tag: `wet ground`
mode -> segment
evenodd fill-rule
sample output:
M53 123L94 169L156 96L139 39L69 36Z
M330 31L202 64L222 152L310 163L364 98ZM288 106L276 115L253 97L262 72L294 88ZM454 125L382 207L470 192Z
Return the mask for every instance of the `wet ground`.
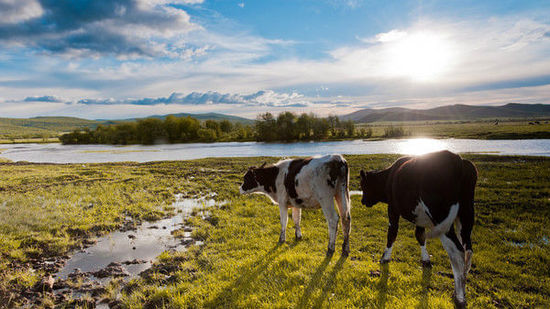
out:
M150 268L155 258L163 252L172 250L179 251L185 250L190 245L201 245L202 243L192 238L193 227L186 224L188 218L192 215L198 215L206 218L209 214L208 208L221 205L226 202L218 202L213 199L215 194L198 198L186 198L182 195L176 195L176 201L172 204L176 213L171 217L153 222L147 222L135 227L129 223L123 230L113 232L96 240L85 240L86 248L75 252L71 255L39 262L38 266L51 274L47 276L32 290L27 291L27 297L37 302L43 293L53 293L56 303L67 303L73 305L85 305L89 307L116 307L116 301L103 299L108 283L115 278L121 278L126 281L137 276L142 272ZM183 228L183 237L174 237L173 233Z

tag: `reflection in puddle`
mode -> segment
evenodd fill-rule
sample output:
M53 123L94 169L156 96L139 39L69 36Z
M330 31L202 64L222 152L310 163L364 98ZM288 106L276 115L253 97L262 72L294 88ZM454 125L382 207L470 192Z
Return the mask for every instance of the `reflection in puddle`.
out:
M144 263L127 265L126 270L133 276L150 267L150 261L163 252L170 249L179 250L183 249L182 240L172 237L171 232L184 227L184 219L190 216L194 210L201 209L223 204L211 199L195 199L185 198L181 195L176 195L176 200L172 205L178 213L170 218L157 221L144 223L135 230L113 232L99 239L95 245L73 255L67 262L64 268L57 274L58 278L65 278L77 268L82 272L97 271L104 268L112 262L117 262L121 263L126 261L141 260L148 261ZM190 237L190 231L185 235Z
M163 252L169 250L184 250L186 246L192 243L200 246L203 242L195 241L191 238L192 228L184 226L186 219L199 209L199 215L208 216L206 208L223 205L227 202L217 202L213 199L204 197L196 199L185 198L179 193L172 205L175 209L176 214L169 218L153 222L145 222L133 230L125 231L116 231L98 239L97 243L83 250L76 253L67 261L65 266L54 276L59 279L67 279L76 273L87 273L91 280L105 286L112 278L114 274L109 274L109 270L117 267L125 273L126 278L131 278L136 276L141 272L151 267L152 261ZM184 239L172 237L172 232L184 228ZM101 272L107 272L105 278ZM78 295L73 292L73 296Z

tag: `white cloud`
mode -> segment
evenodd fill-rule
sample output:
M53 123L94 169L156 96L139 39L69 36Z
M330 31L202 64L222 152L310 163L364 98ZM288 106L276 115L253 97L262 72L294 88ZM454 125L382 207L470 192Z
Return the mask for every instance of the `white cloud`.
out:
M31 19L36 18L41 16L44 12L43 8L37 0L0 0L0 24L5 23L11 24L16 23L22 22Z
M40 52L44 51L52 55L98 58L104 56L112 56L124 58L163 57L179 58L182 54L189 55L188 48L178 48L185 44L185 35L192 31L203 29L198 25L193 23L185 10L169 6L173 3L197 4L202 2L193 0L181 1L138 0L124 1L90 1L78 7L59 1L44 2L42 6L35 0L14 1L10 0L0 0L0 37L0 44L7 46L25 47ZM41 16L40 23L31 18ZM86 10L86 18L82 18L82 10ZM203 47L200 43L195 49L199 49ZM6 20L11 23L1 23Z

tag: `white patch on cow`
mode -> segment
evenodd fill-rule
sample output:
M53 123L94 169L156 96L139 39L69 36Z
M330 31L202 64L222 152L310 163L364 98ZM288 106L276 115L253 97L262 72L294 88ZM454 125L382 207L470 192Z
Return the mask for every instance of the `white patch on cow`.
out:
M431 219L431 215L429 210L425 204L421 199L412 213L415 215L415 221L414 223L418 226L429 228L433 227L434 225Z
M329 162L337 160L343 160L342 156L332 155L328 155L321 157L314 157L308 164L304 166L296 176L296 192L302 203L296 203L296 201L292 199L291 200L292 205L301 208L320 208L322 205L318 202L326 198L333 198L336 193L336 187L334 188L327 186L327 181L330 177L328 173L329 172L325 167ZM288 170L289 162L285 170ZM280 184L284 189L284 183Z
M458 203L451 205L448 216L440 223L434 226L426 235L427 238L431 238L438 237L448 232L455 219L457 216L459 208L459 204Z
M464 252L458 249L453 241L444 234L439 237L443 246L447 252L450 258L452 267L454 280L455 290L455 297L459 302L464 303L465 301L465 259Z
M471 268L472 263L473 251L471 250L466 250L465 255L465 265L464 276L466 277Z
M462 234L461 236L462 229L462 225L458 216L455 220L455 222L456 234L461 244L464 244L462 240Z
M390 260L391 258L392 251L393 245L392 247L386 248L385 249L381 260L385 262Z
M420 247L421 249L421 260L425 262L426 262L430 261L430 257L427 250L425 245Z

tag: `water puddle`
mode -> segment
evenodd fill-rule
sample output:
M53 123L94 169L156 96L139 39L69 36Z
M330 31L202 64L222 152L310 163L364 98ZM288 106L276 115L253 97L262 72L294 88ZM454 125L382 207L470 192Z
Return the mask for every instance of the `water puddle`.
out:
M209 215L207 208L224 204L226 202L218 202L213 199L215 194L200 198L185 198L180 193L173 204L176 214L169 218L151 222L145 222L135 229L126 231L116 231L98 239L96 243L87 248L72 255L61 270L55 274L56 281L64 282L68 279L72 280L84 278L91 283L88 285L95 289L106 285L113 277L122 277L126 280L133 278L143 271L151 267L153 260L163 252L170 250L180 251L192 244L201 245L201 243L191 238L192 227L184 225L187 218L196 213L204 217ZM176 238L171 235L173 231L184 229L184 238ZM67 284L59 286L57 293L68 293L69 288ZM73 291L72 298L77 297L87 292Z

